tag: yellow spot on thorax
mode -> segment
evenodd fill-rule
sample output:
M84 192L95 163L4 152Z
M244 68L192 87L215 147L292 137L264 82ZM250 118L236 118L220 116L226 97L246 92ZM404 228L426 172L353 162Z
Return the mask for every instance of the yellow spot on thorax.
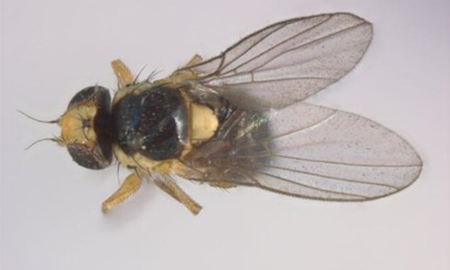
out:
M196 141L203 140L207 140L214 136L219 124L217 117L214 113L213 110L206 106L193 103L191 103L191 112L190 110L191 116L191 140Z

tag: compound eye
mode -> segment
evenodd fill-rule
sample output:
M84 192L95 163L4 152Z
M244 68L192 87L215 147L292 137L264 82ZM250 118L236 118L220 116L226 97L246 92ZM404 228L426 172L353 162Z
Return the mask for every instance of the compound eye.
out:
M109 166L112 160L112 140L111 136L112 128L110 95L108 89L101 86L90 86L77 93L70 101L67 110L61 119L59 123L62 129L61 139L68 148L68 150L74 161L81 166L91 169L101 169Z
M111 162L111 158L106 157L103 153L99 147L91 148L84 144L72 144L67 146L69 152L75 162L79 165L86 168L91 169L97 170L105 168L109 166Z

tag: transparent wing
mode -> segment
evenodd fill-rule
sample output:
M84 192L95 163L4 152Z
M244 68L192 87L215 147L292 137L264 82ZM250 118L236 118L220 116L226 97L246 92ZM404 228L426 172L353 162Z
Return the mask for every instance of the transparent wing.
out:
M304 99L338 80L350 71L356 65L367 49L372 39L372 25L363 19L349 13L338 13L334 14L326 14L294 19L274 24L250 35L228 49L219 56L193 66L185 68L199 74L199 83L214 89L238 105L247 104L249 100L253 105L265 108L280 108Z
M212 182L230 182L237 185L254 186L289 195L314 199L341 201L361 201L379 198L398 192L408 186L419 176L422 166L421 159L414 149L402 138L390 130L368 119L354 114L303 103L298 103L280 110L262 113L248 113L244 111L237 111L219 132L218 139L207 144L189 158L185 165L192 170L188 178Z

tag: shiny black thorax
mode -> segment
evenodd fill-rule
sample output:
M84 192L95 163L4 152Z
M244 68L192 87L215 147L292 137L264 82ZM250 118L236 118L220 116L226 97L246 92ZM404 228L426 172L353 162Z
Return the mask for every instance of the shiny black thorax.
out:
M173 89L166 86L156 86L137 93L128 93L117 102L112 109L114 134L114 140L125 153L131 156L136 153L157 161L170 159L179 157L184 149L188 138L188 111L187 106L180 89Z

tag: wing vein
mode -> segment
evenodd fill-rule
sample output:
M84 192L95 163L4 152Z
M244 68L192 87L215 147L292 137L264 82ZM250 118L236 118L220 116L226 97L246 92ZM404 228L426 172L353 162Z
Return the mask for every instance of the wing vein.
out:
M271 174L262 172L255 170L250 169L241 167L239 167L239 168L258 174L266 175L266 176L277 179L282 181L303 187L308 188L319 191L333 194L358 197L363 199L367 199L370 197L363 196L359 194L357 194L342 192L334 191L326 189L319 188L304 184L296 182L292 180Z
M325 20L304 30L293 36L284 40L276 45L272 46L266 50L237 66L231 70L223 74L223 75L227 74L231 72L235 72L237 69L250 62L254 60L268 52L289 41L315 28L318 27L323 24L330 20L333 16L330 16ZM260 40L259 42L254 45L260 44L259 43L264 40ZM290 24L284 24L283 28L286 26ZM230 64L231 64L231 62L227 64L224 68ZM270 33L270 35L276 32L275 30L274 32ZM233 62L240 57L240 56L233 61ZM277 31L281 29L280 27ZM269 35L265 37L266 39Z
M229 83L229 85L237 86L248 85L256 83L278 82L290 81L295 80L323 80L334 81L338 80L336 78L326 77L299 77L285 78L281 78L265 80L259 80L255 81L253 77L254 76L252 71L252 73L250 73L251 77L251 81L247 82L237 83ZM232 77L234 76L229 76Z
M338 181L363 184L374 186L379 186L391 188L396 190L400 190L399 189L398 187L386 184L379 183L375 183L362 181L345 178L335 177L327 175L315 173L313 173L305 171L292 169L283 167L275 166L259 166L263 168L268 168L284 170L307 175L316 176Z
M235 148L235 152L242 150L247 149L251 147L259 145L263 145L271 141L300 132L305 132L316 128L331 120L336 114L336 112L333 112L332 114L325 118L321 119L321 120L306 127L303 127L299 129L288 132L259 141L256 143L252 142L254 143L245 144L244 146L240 146ZM233 158L235 157L234 155Z
M350 30L355 29L360 26L366 24L365 20L364 22L348 27L343 29L329 34L325 36L307 43L301 45L282 52L274 57L263 64L251 70L251 72L252 72L266 65L284 54L295 50L300 49L315 43L319 42L328 38L334 36L344 33ZM298 63L302 65L302 62Z
M269 59L262 64L254 68L247 72L241 73L237 73L237 69L250 62L256 59L265 53L277 47L280 43L274 46L262 53L250 59L231 70L225 73L221 74L222 79L223 76L234 72L234 73L242 75L249 74L257 70L278 58L286 53L306 47L318 42L322 41L330 37L335 36L356 28L363 25L368 23L364 21L360 23L340 30L329 34L322 37L296 47L283 51L279 54ZM205 83L209 83L215 79L205 81ZM329 17L326 21L320 23L321 24L331 19L333 17ZM306 30L308 30L315 27L321 25L319 24L312 27ZM300 62L296 65L300 65L304 63ZM235 75L230 75L226 77L232 77ZM295 38L295 36L290 38ZM301 34L305 32L299 33Z
M248 52L250 50L273 34L274 33L285 27L291 23L287 23L280 25L280 26L269 33L261 39L256 42L243 52L231 61L223 66L220 66L218 70L219 71L223 70L224 69L228 66L233 63L238 59ZM228 50L228 51L224 53L224 57L223 57L225 60L226 53L232 50ZM236 47L232 47L232 49L234 48Z
M273 157L277 157L295 160L302 161L321 163L329 164L333 164L346 166L365 167L369 167L392 168L400 168L421 167L422 164L401 165L381 164L367 164L353 163L333 161L325 160L311 159L284 155L272 154L263 154L259 155L236 155L229 157L224 158L218 157L213 160L224 160L239 159L258 158Z

